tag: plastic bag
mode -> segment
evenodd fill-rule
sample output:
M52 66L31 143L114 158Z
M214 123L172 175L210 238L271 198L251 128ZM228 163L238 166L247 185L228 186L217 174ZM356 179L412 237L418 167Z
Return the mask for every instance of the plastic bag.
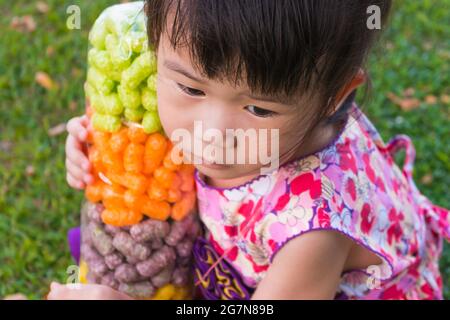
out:
M193 166L173 161L173 155L181 159L162 130L157 111L156 86L156 59L154 51L148 48L142 1L115 5L104 10L95 23L89 35L88 69L85 90L89 106L86 112L91 121L88 140L88 153L96 181L85 189L86 200L82 210L80 281L107 285L138 299L190 299L193 293L192 245L201 231L196 209L196 199Z

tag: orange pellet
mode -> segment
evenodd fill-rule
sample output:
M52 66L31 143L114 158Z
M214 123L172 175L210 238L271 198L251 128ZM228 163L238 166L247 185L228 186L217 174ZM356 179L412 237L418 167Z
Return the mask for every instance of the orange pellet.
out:
M144 145L135 143L130 143L125 149L123 156L123 161L124 169L128 172L139 173L143 171L144 165L144 152L145 148Z
M160 166L154 171L153 175L154 177L163 187L169 189L170 187L171 189L173 184L177 178L177 174L166 168L162 166Z
M194 208L196 200L196 195L194 191L190 191L192 192L188 192L184 193L181 200L173 205L171 214L171 218L177 221L179 221L183 219L187 214L191 212L192 208Z
M122 159L121 154L114 153L110 148L106 148L103 150L99 150L102 154L102 160L103 164L107 171L119 172L123 171L123 163Z
M100 180L98 181L97 181L93 184L87 185L85 192L86 197L89 201L94 203L99 202L102 200L103 196L103 191L104 183Z
M152 133L148 138L145 145L144 164L144 173L149 174L153 173L154 170L159 167L164 158L166 152L167 144L167 139L162 135L158 133Z
M155 179L151 179L149 185L148 190L148 194L149 198L154 200L163 201L167 199L168 195L168 191Z
M99 151L103 154L104 150L107 149L107 148L109 144L110 134L106 132L95 130L93 132L93 140L95 145Z
M126 206L131 209L134 210L141 212L142 207L144 203L148 201L148 197L144 195L141 195L137 194L131 190L126 190L124 196L124 201Z
M154 133L150 135L149 135L147 140L146 143L146 148L154 152L156 152L160 153L164 155L168 146L168 139L163 136L162 134L158 133Z
M124 194L125 190L121 187L116 185L109 186L111 185L104 185L103 190L102 197L103 195L103 202L104 206L108 209L111 209L119 207L124 207L125 205L124 198Z
M97 148L96 146L93 146L89 148L88 155L89 160L96 172L101 172L105 170L104 165L103 167L102 157L100 152Z
M123 128L117 132L112 134L110 139L109 142L110 147L113 152L118 153L122 152L125 149L129 142L128 136L127 134L128 130L127 128Z
M193 171L188 167L192 167L189 165L183 165L181 171L180 169L178 173L181 179L180 191L187 192L194 190L195 180L194 182Z
M177 164L173 162L172 155L172 150L165 155L163 162L164 167L172 171L175 171L180 169L181 168L181 164Z
M142 212L149 217L153 219L161 220L165 220L168 219L171 213L171 208L170 204L164 201L159 201L151 199L149 199L143 206L142 208Z
M131 142L135 143L142 144L146 141L148 136L143 129L137 126L130 126L128 129L128 137Z
M187 173L185 174L193 175L195 171L195 167L193 165L189 164L182 164L180 170L181 171Z
M155 169L159 167L161 162L161 159L156 156L146 154L144 157L144 173L147 174L151 174L153 173Z
M121 207L118 207L110 209L106 209L102 212L101 216L103 223L118 227L126 226L136 224L142 220L143 216L139 211L133 210L127 208Z
M122 185L123 177L124 172L120 171L118 172L110 170L108 170L105 175L111 182L117 185Z
M183 153L180 146L178 145L173 145L171 142L168 149L167 147L166 158L176 166L176 170L178 170L182 167L184 159Z
M172 203L180 201L182 197L182 192L178 189L170 189L168 190L167 201L171 203Z
M121 184L125 187L132 190L136 193L139 194L143 194L146 190L148 186L148 180L145 176L141 174L131 173L126 173L122 175L122 177Z

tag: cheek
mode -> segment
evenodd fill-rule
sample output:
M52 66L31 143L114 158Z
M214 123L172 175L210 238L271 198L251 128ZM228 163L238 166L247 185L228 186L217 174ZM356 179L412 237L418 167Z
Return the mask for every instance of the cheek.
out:
M188 129L190 125L189 115L185 112L181 112L180 107L186 104L177 92L167 84L162 81L158 80L157 83L157 93L158 111L161 123L166 134L170 137L173 131L179 128L184 128Z

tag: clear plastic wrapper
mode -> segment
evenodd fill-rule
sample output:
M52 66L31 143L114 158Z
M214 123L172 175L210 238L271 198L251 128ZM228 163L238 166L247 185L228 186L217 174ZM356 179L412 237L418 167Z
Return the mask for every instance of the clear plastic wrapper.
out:
M88 140L88 154L96 181L85 189L86 201L82 209L80 280L86 283L97 283L106 285L139 299L191 299L194 291L192 260L192 247L201 230L196 209L196 199L193 166L173 161L181 158L162 130L157 111L156 86L156 55L147 45L143 2L134 2L111 6L104 10L95 23L89 35L88 68L85 90L88 103L87 114L91 121Z

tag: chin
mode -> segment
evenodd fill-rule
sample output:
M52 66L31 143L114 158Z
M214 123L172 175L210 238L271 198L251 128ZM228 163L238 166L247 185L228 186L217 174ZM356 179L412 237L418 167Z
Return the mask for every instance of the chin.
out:
M235 165L215 166L211 166L204 164L196 164L195 166L200 173L208 177L216 179L232 180L236 180L236 183L241 184L247 179L249 180L254 177L260 175L259 169L255 169L251 170L251 168L247 167L243 168L242 165Z
M232 167L234 166L230 166L212 167L207 165L201 164L196 164L195 166L200 173L212 178L221 179L232 179L238 177L239 177L239 173L236 172L235 168Z

